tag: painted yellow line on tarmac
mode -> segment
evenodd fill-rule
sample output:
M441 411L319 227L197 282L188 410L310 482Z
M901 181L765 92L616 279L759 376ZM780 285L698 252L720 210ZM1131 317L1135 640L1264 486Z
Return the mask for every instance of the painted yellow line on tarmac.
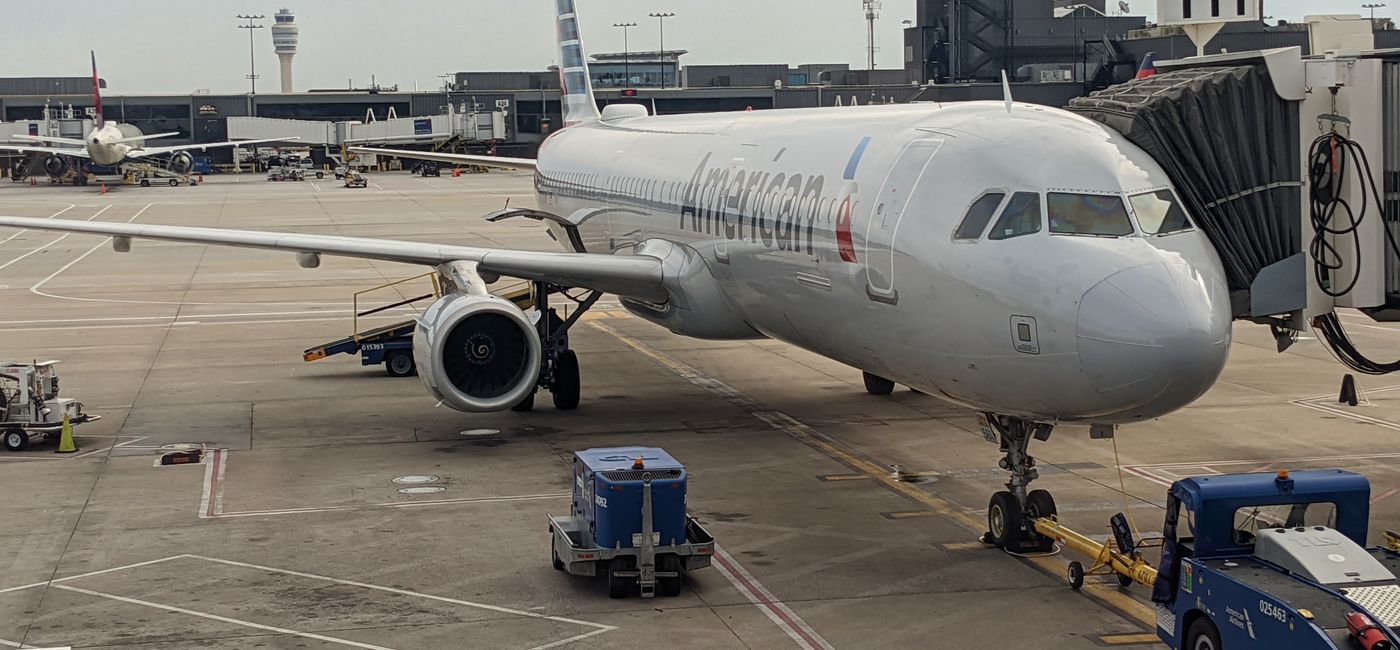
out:
M1116 646L1126 645L1161 644L1160 640L1156 634L1144 633L1129 634L1103 635L1099 637L1099 641L1105 645Z
M833 474L817 477L823 481L843 481L866 480L870 478L863 474Z
M956 522L975 534L981 535L986 529L986 522L980 517L969 514L940 498L890 475L889 468L850 452L830 437L783 412L766 408L738 390L605 323L593 321L590 326L611 335L629 347L670 370L690 382L722 397L773 427L840 463L897 493L903 495ZM1080 592L1152 629L1156 623L1155 612L1146 605L1134 599L1116 587L1100 584L1085 584ZM1052 576L1065 575L1067 562L1046 555L1023 558Z

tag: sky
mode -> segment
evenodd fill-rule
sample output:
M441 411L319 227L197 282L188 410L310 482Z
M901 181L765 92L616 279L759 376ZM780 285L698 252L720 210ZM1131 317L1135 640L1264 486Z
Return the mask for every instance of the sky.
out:
M113 94L179 94L205 90L216 93L247 92L250 30L261 92L279 88L278 67L269 29L237 29L237 14L263 14L268 26L279 7L292 8L302 37L294 63L295 89L365 87L373 77L382 86L398 84L401 90L439 88L442 74L471 70L543 70L554 62L553 0L415 0L411 3L358 0L287 0L283 3L260 0L121 0L64 0L60 2L32 2L5 12L0 77L85 76L89 71L88 49L96 50L100 74ZM577 0L585 46L590 53L623 51L623 33L612 24L635 22L629 41L631 50L657 50L659 35L653 12L674 12L677 16L666 21L666 49L689 49L682 64L779 63L849 63L856 68L866 67L866 30L861 0ZM877 28L879 68L902 68L902 21L914 19L916 0L884 0ZM1297 21L1305 13L1361 13L1361 0L1264 0L1266 15ZM1155 0L1129 0L1133 11L1155 19Z

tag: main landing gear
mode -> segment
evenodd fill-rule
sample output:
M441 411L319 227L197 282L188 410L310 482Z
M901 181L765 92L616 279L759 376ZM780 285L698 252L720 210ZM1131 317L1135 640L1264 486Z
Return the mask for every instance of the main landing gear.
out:
M568 330L602 297L602 292L593 291L581 298L572 297L561 287L537 281L534 285L535 306L541 315L537 327L543 350L543 363L537 387L549 390L556 408L562 410L573 410L579 407L581 389L580 366L576 352L569 348ZM577 307L567 319L560 319L557 312L549 306L550 293L559 293L575 303ZM519 403L511 409L515 411L528 411L533 409L536 393L532 391Z
M1029 483L1038 477L1034 458L1029 455L1028 449L1031 439L1046 441L1053 430L1053 425L1028 421L1019 418L983 413L978 416L994 434L1004 455L999 465L1011 474L1006 491L999 491L992 495L988 508L988 532L983 535L981 542L1016 553L1038 553L1054 551L1054 540L1039 534L1033 525L1036 519L1057 514L1055 503L1049 492L1042 490L1028 490Z

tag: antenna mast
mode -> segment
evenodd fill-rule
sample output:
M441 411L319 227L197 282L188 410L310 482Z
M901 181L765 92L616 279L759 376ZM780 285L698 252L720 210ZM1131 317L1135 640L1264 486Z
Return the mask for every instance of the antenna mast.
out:
M875 22L879 17L879 12L882 6L880 0L862 0L868 29L868 46L869 68L872 72L876 66L876 62L875 58L878 51L878 47L875 39Z

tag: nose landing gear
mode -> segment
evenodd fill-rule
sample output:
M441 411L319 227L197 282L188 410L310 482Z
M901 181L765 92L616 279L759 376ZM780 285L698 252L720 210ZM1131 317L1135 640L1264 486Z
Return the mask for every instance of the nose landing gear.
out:
M984 419L999 441L1001 451L1005 454L999 464L1001 468L1010 472L1011 476L1006 485L1008 490L993 493L988 506L988 532L983 535L981 542L1016 553L1033 553L1048 552L1054 550L1054 540L1039 534L1033 525L1036 519L1057 514L1055 503L1050 493L1044 490L1028 490L1029 483L1038 477L1034 458L1029 455L1028 449L1031 439L1048 440L1054 425L1029 421L1013 417L982 413L978 419Z

